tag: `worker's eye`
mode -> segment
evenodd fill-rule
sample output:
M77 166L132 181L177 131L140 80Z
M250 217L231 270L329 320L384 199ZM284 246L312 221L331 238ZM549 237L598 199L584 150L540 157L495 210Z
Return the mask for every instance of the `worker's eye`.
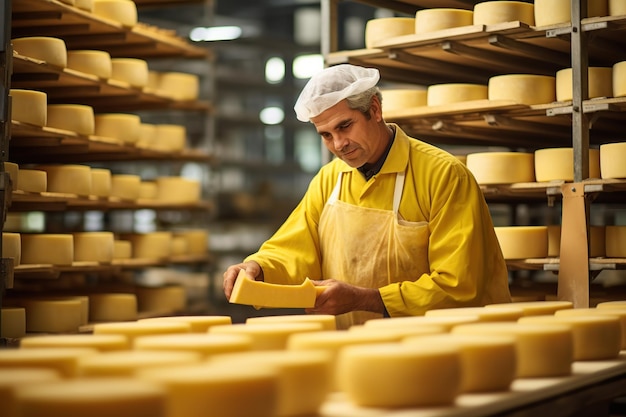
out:
M340 130L343 130L347 129L352 126L352 121L347 121L338 126Z
M322 138L322 139L327 141L332 139L332 135L331 134L327 132L322 132L324 133L320 133L320 135Z

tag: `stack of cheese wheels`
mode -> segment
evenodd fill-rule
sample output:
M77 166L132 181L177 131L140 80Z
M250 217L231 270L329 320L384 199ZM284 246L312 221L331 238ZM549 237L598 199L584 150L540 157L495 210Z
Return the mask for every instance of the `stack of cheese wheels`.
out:
M161 232L152 232L131 234L124 237L125 239L131 242L133 251L133 257L143 259L151 259L166 258L170 256L171 250L171 246L172 232L163 231Z
M568 316L584 316L605 315L614 316L619 319L621 330L621 337L620 348L621 350L626 349L626 309L591 308L579 308L560 310L553 314L558 317L561 316L567 317Z
M110 196L125 200L133 201L138 199L140 190L141 178L139 175L127 174L116 174L111 176L111 187Z
M505 259L544 258L548 256L548 231L546 226L500 226L494 228L502 252Z
M130 241L124 240L115 239L114 244L114 260L119 260L128 259L132 258L132 244Z
M79 196L89 196L91 193L91 168L86 165L67 164L65 165L41 165L36 168L47 172L47 190L50 192L71 194L75 194Z
M387 39L405 35L415 34L415 18L403 17L387 17L368 20L365 27L365 48L370 49L375 48L378 43Z
M117 22L124 26L131 27L135 26L137 23L137 8L135 4L132 0L93 0L93 7L92 11L94 15Z
M193 333L206 333L212 327L218 325L227 325L232 324L232 318L229 316L210 315L204 316L172 316L156 317L141 319L138 321L143 322L180 321L190 325L190 331Z
M91 106L71 104L56 104L47 106L47 126L72 131L84 135L92 135L95 131L95 121L93 109Z
M145 60L134 58L113 58L111 61L112 68L111 79L124 82L134 87L144 88L148 83L148 65Z
M526 182L535 182L535 176L534 153L512 152L480 152L467 154L466 164L468 168L474 176L479 184L489 185L498 184L508 184Z
M573 181L573 174L574 170L573 161L574 159L573 148L548 148L536 150L534 154L535 168L535 177L537 182L552 181ZM600 178L600 151L597 149L589 149L589 178Z
M528 105L546 104L555 101L556 97L556 78L553 76L528 74L507 74L490 77L488 84L488 100L511 100L517 103ZM532 7L532 3L523 3L528 5ZM492 2L496 4L501 2Z
M133 114L115 113L109 113L107 114L99 114L95 115L95 135L117 139L125 143L134 144L139 140L141 132L141 121L139 116Z
M110 196L112 183L111 180L111 172L109 169L99 168L92 168L91 171L92 185L92 189L91 196L101 198L105 198Z
M571 0L535 0L534 4L535 20L536 26L542 26L559 24L571 22ZM587 17L607 16L608 12L607 0L588 0L587 5Z
M154 314L166 314L179 313L185 309L187 302L187 296L185 287L181 285L168 285L159 287L138 287L135 289L138 305L139 312L148 312Z
M304 322L310 322L321 323L323 330L337 330L336 318L334 315L320 314L311 315L309 314L296 314L294 315L284 315L268 316L250 317L246 319L246 324L271 323L281 323Z
M89 313L90 321L95 322L115 322L132 321L137 319L138 309L137 295L128 293L96 293L89 295Z
M160 202L174 204L188 204L199 203L201 191L199 181L182 177L158 177L156 180L157 191L155 199Z
M83 358L79 363L79 373L84 377L130 377L140 370L155 367L167 367L198 364L202 358L199 353L188 351L166 351L128 350L126 351L115 351L105 352L87 357Z
M77 333L84 320L83 303L80 298L72 297L62 298L40 297L36 296L30 297L25 296L18 299L7 299L7 304L25 308L26 317L26 331L30 333Z
M612 97L613 93L612 80L612 67L588 67L588 98L593 98ZM568 68L557 71L556 76L556 97L557 101L571 101L573 97L572 84L572 68Z
M151 148L156 150L168 152L178 152L184 150L186 143L186 129L184 125L168 124L159 124L155 126L155 135L151 143Z
M98 350L91 348L31 348L27 349L4 349L0 350L0 370L17 370L20 368L31 368L48 369L54 371L62 378L74 378L79 376L78 363L81 359L89 356L98 355ZM43 413L39 415L47 415Z
M600 145L600 164L601 178L605 179L612 178L626 178L626 164L623 163L626 157L626 142L620 142L614 143Z
M187 253L193 255L199 255L206 254L208 250L209 246L209 235L208 231L200 229L192 229L188 230L174 231L175 235L184 237L187 242Z
M111 77L112 73L112 68L111 57L108 52L99 50L71 50L67 52L67 67L71 69L89 74L94 75L100 78L107 79Z
M13 259L13 266L18 266L21 262L21 237L19 233L2 232L2 258L9 258Z
M488 99L488 86L479 84L455 83L448 84L439 84L427 86L427 106L441 106L470 101Z
M5 417L16 417L18 414L16 399L16 390L21 387L26 387L44 382L57 381L60 379L58 373L51 369L36 369L32 368L18 369L9 369L0 369L0 404L2 404L3 412Z
M74 261L98 262L103 263L110 263L113 259L113 248L114 236L112 232L82 232L73 234L74 240Z
M155 200L157 193L157 185L155 181L143 181L140 183L139 198L141 200Z
M485 1L475 5L473 11L473 25L488 25L508 22L519 21L533 27L535 23L534 16L534 7L532 3L517 1Z
M386 111L394 111L426 106L427 104L427 91L423 89L385 89L381 90L383 105L383 109Z
M90 348L95 349L100 352L104 352L121 350L125 350L129 349L128 342L126 338L122 335L105 334L103 335L81 334L64 334L62 335L50 335L29 337L23 338L20 342L20 348Z
M594 257L602 257L606 255L605 242L606 241L605 234L605 226L590 226L589 231L589 256ZM560 256L561 227L557 225L547 226L548 230L548 256L552 257L556 257Z
M13 48L18 54L43 61L50 65L63 68L67 67L67 51L65 43L62 39L51 37L28 37L12 39Z
M157 90L162 94L175 100L183 101L194 100L198 99L199 95L199 87L200 81L198 75L179 72L163 72L158 75L158 85Z
M446 8L433 8L431 9L426 9L418 10L415 15L415 33L420 34L430 33L441 30L454 28L458 27L469 26L473 24L473 11L469 10Z
M270 323L244 324L240 323L229 325L219 325L213 326L208 330L209 334L235 334L249 336L252 342L250 350L281 350L286 348L288 340L292 335L309 332L318 332L323 330L322 324L314 322L293 322L289 323Z
M24 192L41 193L46 192L48 189L47 172L42 170L25 169L21 169L18 173L17 178L17 182L16 186L17 190L24 191Z
M478 322L516 321L524 315L523 310L515 307L495 309L488 309L484 307L460 307L458 308L449 308L429 310L425 312L425 317L440 317L463 316L468 315L478 317Z
M608 0L609 15L612 16L622 16L626 15L626 3L620 0Z
M606 256L612 258L626 258L626 226L612 225L605 227L606 245Z
M131 321L127 322L119 322L97 323L93 325L93 335L110 334L123 335L128 342L128 346L133 346L135 338L142 336L170 334L179 334L190 333L190 325L183 322L148 322Z
M173 334L169 335L141 336L134 339L133 349L138 350L163 351L173 351L194 352L206 358L219 354L249 351L252 345L252 339L245 335L227 334L210 334L206 333Z
M47 94L43 92L31 90L19 89L11 89L9 94L12 100L11 113L11 120L38 126L45 126L47 123Z
M74 242L72 234L23 234L21 236L21 264L42 264L65 265L72 265L74 254Z
M5 338L23 338L26 334L26 317L25 308L21 307L3 307L0 311L0 337Z

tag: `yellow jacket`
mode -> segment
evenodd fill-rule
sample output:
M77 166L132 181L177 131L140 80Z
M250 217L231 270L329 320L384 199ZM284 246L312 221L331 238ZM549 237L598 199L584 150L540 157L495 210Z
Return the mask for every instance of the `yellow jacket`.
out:
M490 214L482 193L471 173L458 159L442 150L408 136L396 125L396 137L381 171L367 182L359 171L337 158L325 165L312 180L302 200L275 234L263 244L258 252L245 259L257 261L263 269L265 282L282 284L300 284L306 276L315 280L333 278L321 276L320 244L317 229L321 213L336 183L339 172L344 171L339 199L350 204L387 210L391 211L396 173L406 170L406 177L399 212L403 219L410 222L428 221L430 236L428 246L430 273L414 277L399 277L398 282L383 286L379 290L386 308L390 316L420 315L429 309L480 305L510 301L507 270L494 230Z

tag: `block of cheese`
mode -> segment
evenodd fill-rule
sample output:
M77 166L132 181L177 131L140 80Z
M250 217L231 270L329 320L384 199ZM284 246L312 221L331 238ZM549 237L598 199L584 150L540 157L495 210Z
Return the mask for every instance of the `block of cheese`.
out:
M138 199L140 190L141 178L139 175L127 174L116 174L111 176L111 187L110 196L125 200L133 201Z
M92 348L57 348L53 349L45 348L32 348L28 349L0 349L0 370L11 368L29 368L50 369L57 372L62 378L70 378L78 376L78 363L80 359L90 356L97 355L98 351Z
M414 316L387 318L375 319L368 320L364 324L365 327L387 327L392 328L399 327L434 326L442 326L448 331L457 325L473 323L479 322L479 317L474 315L454 316L434 316Z
M535 22L534 17L534 7L532 3L517 1L483 1L475 5L473 11L473 25L487 25L517 21L522 22L530 26L534 26Z
M206 254L209 248L209 233L207 230L197 229L192 229L188 230L174 231L174 235L184 237L187 241L187 254Z
M399 110L427 106L427 90L423 89L383 89L381 92L384 104L383 109L387 111Z
M606 245L606 256L612 258L626 258L626 226L610 225L606 227L605 231Z
M139 196L139 200L155 200L157 193L157 187L156 182L152 181L142 181L140 185Z
M92 168L91 170L92 186L91 195L95 197L109 197L111 192L111 172L109 169L99 168Z
M620 0L608 0L608 4L609 14L611 16L622 16L626 15L626 4L624 1Z
M187 304L187 297L185 287L181 285L168 285L160 287L136 287L135 292L137 298L139 311L143 312L160 313L166 314L177 313L183 311Z
M491 77L488 82L488 100L511 100L520 104L533 105L550 103L556 101L556 77L544 75L522 74L506 74ZM532 3L521 3L529 6L532 7ZM491 3L509 3L505 1L503 2L488 2ZM486 3L479 3L478 6Z
M415 18L411 17L387 17L383 18L377 18L368 20L365 27L365 47L369 49L375 48L378 43L387 39L415 33Z
M47 175L46 171L40 170L24 169L20 169L17 175L17 180L16 189L25 192L42 193L47 191Z
M495 309L488 309L484 307L461 307L457 308L434 309L426 311L424 315L427 317L456 316L464 316L466 315L478 317L478 322L509 321L516 321L523 316L523 309L514 307Z
M114 236L112 232L82 232L78 233L73 233L74 241L74 261L84 261L91 262L110 263L113 259Z
M108 52L99 50L71 50L67 52L67 67L75 70L94 75L100 78L107 79L111 77L112 69L111 57Z
M513 307L522 309L524 312L524 316L546 315L553 314L557 311L567 309L573 309L573 303L569 301L524 301L522 302L492 304L488 304L485 308L508 308Z
M19 233L2 232L2 258L13 258L13 266L18 266L21 262L21 237Z
M151 143L151 148L156 150L169 152L170 151L178 152L184 150L186 143L186 129L184 125L168 124L157 124L155 127L155 135L153 140Z
M612 80L612 67L588 67L588 99L596 98L612 97L613 93ZM568 68L557 71L556 76L556 97L557 101L571 101L573 97L572 87L573 83L572 78L572 68Z
M515 377L517 360L515 338L510 336L455 334L435 335L404 338L403 343L414 345L425 343L430 345L435 344L442 346L451 346L459 349L461 362L461 393L467 393L507 391Z
M142 59L132 58L112 58L111 61L112 68L111 79L127 83L132 86L141 88L146 86L148 82L148 65L146 61Z
M71 104L53 104L48 106L47 111L47 126L72 131L84 135L90 135L94 134L95 129L94 112L91 106Z
M61 334L57 335L34 336L22 338L20 342L20 348L91 348L101 352L121 350L126 350L130 347L126 338L122 335L105 334L101 335L83 334Z
M212 326L219 325L225 325L232 324L232 318L229 316L212 315L200 316L190 316L183 315L179 316L172 316L156 317L141 319L139 321L157 322L166 321L180 321L189 324L192 333L206 333Z
M538 182L559 180L573 182L574 162L573 148L548 148L536 150L534 154L535 162L535 177ZM600 151L597 149L589 149L589 178L600 178Z
M562 315L548 315L523 317L518 322L522 324L525 323L541 325L546 324L563 324L571 327L573 338L573 359L576 361L601 360L614 359L619 354L621 347L621 325L618 317L607 315L584 316Z
M606 240L605 235L605 226L590 226L589 231L589 256L594 257L602 257L606 255L605 244ZM556 225L548 226L548 256L552 257L556 257L560 256L561 227Z
M19 89L11 89L9 94L11 98L11 120L38 126L45 126L47 123L47 94L43 92L31 90Z
M546 226L509 226L507 227L495 227L495 232L502 252L505 259L543 258L548 256L548 232Z
M132 0L93 0L93 7L92 11L94 15L120 23L124 26L131 27L135 26L137 23L137 8L135 4Z
M69 234L21 234L21 264L42 264L65 265L71 265L73 261L74 251L73 235Z
M177 176L167 177L164 176L156 178L157 193L155 199L156 200L163 203L176 204L191 204L199 202L201 193L200 181Z
M114 260L127 259L132 258L132 242L125 240L120 240L116 239L114 242L114 252L113 256Z
M445 84L438 84L427 86L427 106L440 106L463 102L488 99L488 86L479 84L457 83L449 83Z
M144 322L133 321L129 322L94 323L93 327L93 335L106 334L117 334L124 335L127 339L131 347L135 338L141 336L166 334L185 333L190 333L190 325L183 322Z
M601 176L603 179L614 178L626 178L626 166L623 162L626 158L626 142L620 142L614 143L600 145L600 164Z
M11 368L0 369L0 404L2 404L3 416L8 417L14 417L18 416L15 394L15 390L19 387L24 386L35 385L42 382L57 381L60 379L58 373L51 369L21 368L23 369Z
M415 407L449 405L453 403L461 388L461 363L459 349L452 346L425 343L415 344L404 344L396 343L348 346L340 351L337 361L337 371L340 386L351 402L362 407ZM387 381L383 385L380 381Z
M199 87L200 81L198 76L194 74L179 72L163 72L158 75L158 86L157 90L167 96L175 100L185 101L190 100L196 100L199 96Z
M469 26L473 24L473 11L469 10L446 8L433 8L429 9L418 10L415 15L415 33L420 34L428 33L446 29L465 26Z
M133 114L115 113L108 113L104 114L99 114L95 115L95 135L100 136L114 138L122 141L126 143L134 144L139 140L141 121L139 116Z
M24 307L3 307L0 311L0 337L5 338L21 338L25 336L26 332L26 315Z
M91 168L86 165L66 164L68 165L43 165L37 166L37 169L46 171L47 175L47 192L74 194L81 196L89 196L91 193Z
M83 358L79 362L79 374L83 377L132 377L138 370L158 367L167 367L196 364L203 358L199 353L188 351L175 351L121 350L119 351L109 351Z
M210 334L206 333L173 334L171 335L143 336L139 337L134 340L133 349L138 350L167 351L188 351L198 353L204 358L210 358L212 355L235 352L242 352L249 351L252 346L252 339L246 335L238 334Z
M478 183L487 185L494 184L508 184L524 182L535 182L535 176L534 157L533 153L515 152L479 152L467 154L466 165L476 179Z
M535 22L536 26L541 26L552 25L571 22L571 0L535 0L534 4L535 18ZM607 0L588 0L587 5L587 17L607 16L608 12Z
M131 242L133 251L133 257L143 259L168 258L171 254L171 246L172 232L159 231L161 232L152 232L132 234L124 237Z
M19 165L15 163L6 161L3 162L4 170L8 174L11 181L13 185L13 189L15 189L17 182L19 170Z
M119 417L134 417L145 416L164 417L166 398L163 388L153 384L128 378L112 378L110 379L80 379L69 381L51 382L18 388L16 394L20 416L27 417L56 416L75 417L88 415L94 417L114 416Z
M89 295L89 313L90 321L95 322L113 322L132 321L137 319L138 306L136 294L127 293L95 293Z
M621 336L620 349L622 350L626 348L626 309L622 309L616 308L612 309L606 308L573 308L569 309L559 310L554 313L554 316L560 317L561 316L565 317L572 316L586 316L605 315L614 316L619 319L621 330Z
M67 65L67 51L65 43L62 39L51 37L34 36L36 37L27 37L12 39L13 48L18 54L40 60L57 67L65 68Z
M282 315L268 316L248 317L246 320L246 324L271 323L280 323L303 322L308 322L321 323L323 330L337 330L336 319L335 315L321 314L295 314L293 315Z
M246 335L252 340L251 350L278 350L285 349L288 339L295 334L310 332L317 332L323 329L321 323L307 322L292 322L290 323L259 323L251 325L240 323L228 325L219 325L213 326L208 330L209 334L229 334Z

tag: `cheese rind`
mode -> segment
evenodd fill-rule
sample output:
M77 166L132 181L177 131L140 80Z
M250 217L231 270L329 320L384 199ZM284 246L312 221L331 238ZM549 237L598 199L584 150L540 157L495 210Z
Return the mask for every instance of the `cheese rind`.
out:
M141 178L139 175L127 174L116 174L111 176L111 187L110 196L120 198L120 199L133 201L138 199L140 190Z
M214 355L228 353L250 351L252 344L252 339L246 335L232 334L210 334L206 333L175 334L171 335L143 336L136 338L133 343L133 349L138 350L165 351L175 351L194 352L201 355L204 358L208 358Z
M137 298L139 311L146 312L165 314L179 313L185 309L187 302L187 296L185 287L181 285L167 285L160 287L136 287L135 292Z
M95 135L100 136L114 138L130 144L134 144L139 140L141 132L141 120L139 116L133 114L115 113L109 113L105 114L99 114L95 115Z
M31 90L19 89L11 89L9 94L11 98L11 120L31 124L37 126L45 126L47 123L47 94L43 92Z
M401 110L409 108L423 107L427 105L427 90L409 89L383 89L381 92L384 104L383 109L387 111Z
M92 168L91 171L92 182L92 186L91 195L97 197L109 197L111 192L111 171L107 169L96 168Z
M495 309L488 309L484 307L461 307L457 308L450 308L429 310L424 313L425 317L439 317L462 316L473 316L478 317L478 321L481 322L516 321L523 316L523 309L514 307Z
M90 321L95 322L115 322L132 321L137 319L138 305L136 295L127 293L100 293L89 295L89 311Z
M155 200L165 203L176 204L191 204L199 202L201 193L200 181L179 177L158 177L156 180L156 193Z
M17 404L16 403L15 392L18 387L33 385L44 382L54 381L58 381L59 377L58 373L51 369L38 369L34 368L14 369L9 368L7 369L0 369L0 404L2 404L3 416L8 417L13 417L18 416Z
M612 258L626 258L626 226L620 226L610 225L606 227L605 231L606 245L606 256Z
M203 356L195 352L187 351L160 351L138 350L126 350L124 351L111 351L102 353L84 358L79 362L79 374L83 377L130 377L140 370L156 367L168 367L185 365L189 365L200 362Z
M473 24L473 11L469 10L446 8L433 8L427 9L418 10L415 15L415 33L420 34L429 33L441 30L465 26L469 26Z
M58 38L50 37L34 36L36 37L27 37L12 39L13 48L18 54L40 60L52 65L63 68L67 67L67 51L65 43L62 39Z
M124 240L120 240L116 239L114 242L114 252L113 256L114 260L128 259L132 258L132 245L130 241Z
M626 164L623 163L626 158L626 142L619 142L617 143L612 143L600 145L600 162L601 178L605 179L612 178L626 178Z
M184 125L170 124L157 124L155 127L155 135L153 140L151 143L151 148L156 150L168 152L170 151L177 152L184 150L186 143L186 129Z
M42 193L47 191L47 174L45 171L41 170L21 169L18 174L17 177L16 189L25 192Z
M209 334L233 334L249 336L252 342L251 346L251 350L278 350L285 349L291 336L296 334L322 331L322 324L311 322L307 323L303 322L293 322L289 323L253 324L251 325L239 323L230 325L219 325L213 326L208 330Z
M43 165L37 166L37 169L46 171L47 175L47 192L74 194L81 196L89 196L91 193L91 168L86 165L65 164L67 165Z
M588 99L607 97L612 97L613 93L612 80L612 67L588 67ZM573 97L572 84L572 68L568 68L557 71L556 76L556 97L557 101L571 101Z
M534 153L512 152L479 152L467 154L466 164L478 183L487 185L494 184L508 184L524 182L534 182L535 178Z
M548 232L546 226L511 226L509 227L495 227L495 232L502 252L505 259L543 258L548 256Z
M21 237L19 233L2 232L2 258L13 258L13 266L18 266L21 262Z
M552 25L571 22L571 0L535 0L534 3L535 18L536 26L541 26ZM606 16L608 13L607 0L588 0L587 5L587 17Z
M273 323L309 322L320 323L324 330L337 330L336 318L334 315L322 314L297 314L295 315L286 315L266 316L250 317L246 319L246 324Z
M91 106L71 104L53 104L47 106L47 126L72 131L84 135L90 135L94 134L95 129L94 112Z
M166 96L178 101L196 100L199 96L199 87L200 81L198 75L194 74L178 72L163 72L158 74L158 91Z
M129 348L128 341L124 336L111 334L105 335L79 334L61 334L57 335L50 335L21 338L20 344L20 348L91 348L101 352L120 350L125 350Z
M138 87L141 88L146 86L148 82L148 65L145 60L133 58L113 58L111 61L112 70L111 75L111 79L127 83L134 87Z
M611 16L622 16L626 15L626 4L624 1L620 0L608 0L608 4L609 14Z
M94 75L100 78L107 79L111 77L112 71L111 57L108 52L99 50L71 50L67 52L67 67L75 70Z
M531 26L535 25L534 14L534 7L532 3L517 1L483 1L475 5L473 9L473 25L488 25L515 21L519 21Z
M368 20L365 27L365 48L370 49L375 48L378 43L387 39L399 36L412 34L415 33L415 18L403 17L390 17L386 18L380 18Z
M26 332L26 315L24 307L3 307L0 311L0 337L5 338L21 338L25 336Z
M110 263L113 259L114 236L112 232L81 232L73 234L74 242L74 261L82 261L93 262Z
M57 348L53 349L45 348L32 348L30 349L4 349L0 350L0 370L12 368L31 368L50 369L57 372L61 378L72 378L78 376L78 363L81 358L97 355L98 351L91 348ZM47 414L44 413L39 416Z
M556 100L556 78L553 76L526 74L507 74L490 77L488 84L488 100L511 100L517 103L529 105L543 104L550 103ZM528 5L532 7L531 3L522 3ZM499 2L490 2L493 3L501 3Z
M427 106L441 106L470 101L488 99L488 86L479 84L455 83L450 83L446 84L438 84L427 86Z
M589 257L603 257L606 253L605 245L606 241L605 234L605 226L590 226L589 231ZM558 257L560 253L561 226L553 225L548 226L548 256L553 257Z
M189 324L192 333L206 333L212 326L232 324L232 318L229 316L217 316L213 315L203 316L189 316L184 315L180 316L171 316L148 318L138 320L141 322L145 321L149 322L172 321L180 321Z
M131 242L133 251L133 258L148 259L168 258L171 254L171 248L172 232L162 231L164 232L158 232L138 233L125 236L125 239Z
M93 0L93 6L92 10L93 14L103 18L112 20L118 22L124 26L131 27L135 26L137 23L137 8L133 0Z
M307 277L301 285L286 285L274 284L253 280L246 275L245 270L240 270L239 274L235 282L229 303L250 305L262 307L293 308L309 308L314 307L317 294L316 287Z
M521 302L489 304L484 307L489 308L503 308L507 309L511 307L519 308L523 310L525 316L545 315L552 314L559 310L572 309L573 307L573 303L569 301L521 301Z
M561 180L570 182L573 181L574 167L574 159L573 148L548 148L536 150L534 154L535 164L535 177L538 182ZM589 149L589 178L600 178L600 151L596 149Z
M603 308L573 308L571 309L559 310L554 313L554 316L560 317L561 316L565 317L574 316L587 316L603 315L616 316L619 320L621 331L621 341L620 346L621 350L626 349L626 309L614 308L615 309ZM594 342L592 339L590 342Z
M74 243L72 234L21 234L21 264L42 264L65 265L72 265L74 254Z
M93 334L119 334L124 335L132 346L133 341L136 337L150 335L170 334L179 333L190 333L190 328L189 324L180 322L156 323L136 322L133 321L129 322L97 323L93 325Z

